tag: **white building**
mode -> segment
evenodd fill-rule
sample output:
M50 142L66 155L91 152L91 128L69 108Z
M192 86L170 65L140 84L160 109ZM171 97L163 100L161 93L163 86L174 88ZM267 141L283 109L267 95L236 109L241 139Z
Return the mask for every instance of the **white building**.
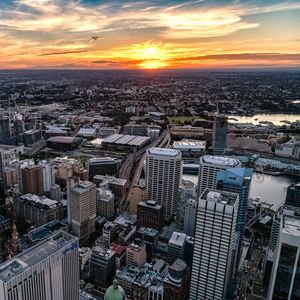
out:
M63 231L59 231L48 238L22 252L12 259L5 262L0 265L0 300L32 300L36 299L51 300L56 300L60 299L69 300L79 300L79 269L78 246L78 239L75 237Z
M196 221L197 209L198 200L191 198L186 201L184 216L184 221L183 232L189 236L194 236L195 230Z
M46 161L42 161L37 165L42 166L43 170L43 176L44 190L45 192L49 192L53 183L55 183L52 180L53 176L52 175L52 169L50 164Z
M241 163L238 159L224 157L220 156L213 156L205 155L200 158L200 161L198 177L198 196L199 198L206 188L211 189L215 189L217 182L217 173L222 170L227 170L225 169L230 168L241 167Z
M89 237L92 232L95 231L96 205L96 185L88 181L83 181L79 182L71 178L68 181L68 221L73 233L79 238L80 244L88 240Z
M199 200L198 206L195 235L194 252L193 257L191 277L190 300L206 300L208 299L221 300L225 299L228 285L230 281L234 259L235 239L235 231L239 199L239 195L234 193L206 189Z
M181 152L174 149L151 148L147 149L146 158L146 184L148 200L153 200L164 206L164 216L169 217L175 213L176 213L178 202L178 189L181 182L182 172Z
M300 261L300 218L292 215L287 215L285 212L282 217L278 242L277 244L276 255L273 266L269 285L268 300L284 299L288 300L293 299L299 299L300 295L300 287L299 283L300 279L300 267L299 269Z

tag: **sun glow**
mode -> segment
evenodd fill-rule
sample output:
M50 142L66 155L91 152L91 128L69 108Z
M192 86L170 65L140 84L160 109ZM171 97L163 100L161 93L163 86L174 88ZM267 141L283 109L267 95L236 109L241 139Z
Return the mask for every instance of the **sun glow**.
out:
M156 43L152 41L148 41L148 42L141 44L135 45L135 46L132 51L136 59L140 60L139 64L137 65L139 68L146 69L154 69L163 68L168 66L168 64L166 60L168 59L168 52L164 47L162 44Z

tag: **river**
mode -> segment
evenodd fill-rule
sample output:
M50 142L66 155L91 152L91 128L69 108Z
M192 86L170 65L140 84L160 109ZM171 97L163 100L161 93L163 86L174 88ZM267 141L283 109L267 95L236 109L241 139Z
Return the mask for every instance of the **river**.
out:
M238 121L233 120L229 120L229 122L234 123L248 123L259 124L260 121L267 121L271 122L275 125L283 125L286 123L280 122L284 120L291 122L300 121L300 114L258 114L250 117L248 116L244 116L230 115L227 117L237 119Z
M252 198L260 197L261 201L265 201L270 204L273 204L273 209L275 210L283 204L285 200L287 187L296 182L293 178L285 176L274 176L257 173L254 173L251 184L249 196ZM192 175L184 174L182 179L193 181L196 185L198 180L197 175Z

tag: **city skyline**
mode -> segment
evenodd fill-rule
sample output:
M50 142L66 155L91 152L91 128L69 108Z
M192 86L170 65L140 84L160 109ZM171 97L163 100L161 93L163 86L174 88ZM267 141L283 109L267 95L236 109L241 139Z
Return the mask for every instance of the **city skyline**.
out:
M2 49L0 56L0 69L87 68L106 69L149 69L172 68L250 68L265 67L269 68L300 67L300 40L297 34L300 28L300 1L207 1L203 0L185 1L132 1L56 0L9 0L0 4L0 45Z

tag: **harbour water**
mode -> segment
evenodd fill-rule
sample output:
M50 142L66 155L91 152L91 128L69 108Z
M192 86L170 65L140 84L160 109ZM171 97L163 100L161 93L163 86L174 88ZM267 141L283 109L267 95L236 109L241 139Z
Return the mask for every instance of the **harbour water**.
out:
M270 204L273 204L272 209L276 210L279 207L284 203L286 195L287 187L296 182L293 178L285 176L274 176L257 173L254 173L251 184L250 191L250 197L255 198L260 197L260 201L265 201ZM197 175L190 175L184 174L182 179L193 181L196 185L198 180Z
M248 123L259 124L260 121L264 122L266 121L271 122L275 125L282 125L286 124L280 121L287 121L291 122L300 121L300 115L298 114L256 114L258 115L250 116L244 116L230 115L227 117L232 118L237 120L230 120L231 123Z

